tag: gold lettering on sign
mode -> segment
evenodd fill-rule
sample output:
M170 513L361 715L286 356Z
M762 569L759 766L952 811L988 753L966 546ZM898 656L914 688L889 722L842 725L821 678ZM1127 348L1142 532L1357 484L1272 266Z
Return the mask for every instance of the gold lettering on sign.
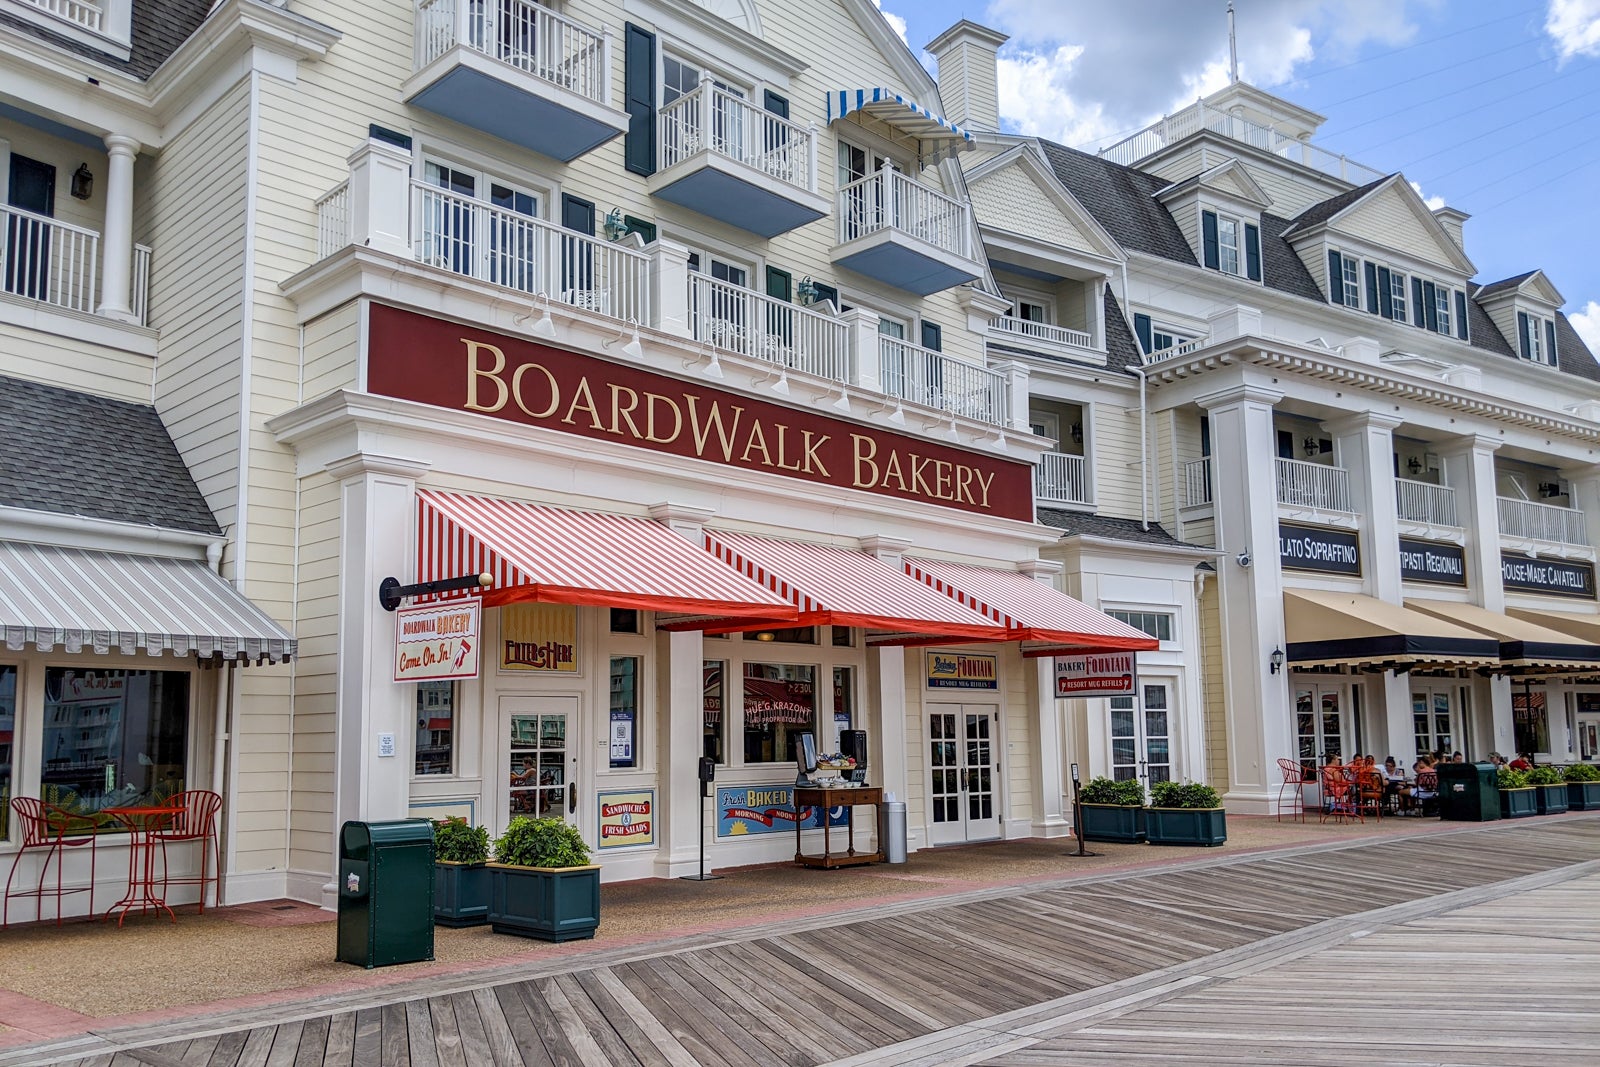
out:
M830 474L817 452L825 443L831 439L830 435L815 436L811 430L805 430L803 434L805 456L804 461L804 468L807 473L817 472L824 478L831 478Z
M879 467L874 461L877 450L877 444L873 439L852 433L852 440L854 463L853 486L857 488L875 487L878 483ZM870 474L864 477L864 473L870 470Z
M581 410L589 413L591 426L595 431L602 432L606 430L589 385L588 378L580 378L572 400L561 422L576 425L575 413Z
M559 387L552 373L541 364L528 363L522 365L513 373L511 387L513 397L518 407L526 414L535 419L543 419L552 416L560 403ZM542 411L536 411L526 402L522 381L524 374L529 371L536 371L544 376L549 390L549 403Z
M744 450L740 458L741 462L747 463L751 461L752 452L759 450L762 457L760 461L764 466L773 466L772 460L760 421L751 423L749 436Z
M645 439L653 443L669 444L677 440L681 433L683 424L683 415L676 402L667 396L646 392L646 431ZM664 409L670 413L672 422L671 432L663 436L659 431L662 425L660 412ZM685 399L691 399L687 393Z
M709 435L714 431L719 441L723 462L732 464L734 440L745 408L732 405L733 416L731 425L725 425L719 404L715 401L711 402L702 423L698 404L700 398L685 394L689 410L689 417L697 456L704 456Z
M499 376L506 364L506 358L502 350L495 346L477 342L467 338L461 338L466 346L469 363L467 399L465 405L466 409L491 413L497 412L504 407L509 397L507 386ZM488 378L493 385L498 398L491 406L480 402L479 389L482 378ZM480 353L483 349L493 354L493 365L488 370L480 367Z

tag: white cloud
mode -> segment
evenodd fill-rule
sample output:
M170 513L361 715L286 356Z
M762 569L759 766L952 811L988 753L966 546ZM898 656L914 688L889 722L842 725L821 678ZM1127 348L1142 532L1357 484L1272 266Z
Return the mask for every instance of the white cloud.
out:
M1443 197L1437 196L1430 197L1424 194L1421 184L1411 179L1409 183L1411 187L1424 202L1430 211L1436 211L1446 206L1446 202Z
M1106 116L1104 105L1075 99L1067 83L1074 64L1084 51L1082 46L1063 45L1052 52L1016 52L1000 56L997 69L1000 111L1018 132L1028 136L1038 136L1068 144L1108 145L1117 138L1118 125Z
M1544 29L1556 45L1562 63L1576 56L1600 57L1600 0L1549 0Z
M1568 317L1571 324L1593 353L1600 353L1600 302L1590 300L1581 312L1572 313Z
M896 33L902 41L907 43L907 23L903 17L883 9L882 0L873 0L874 4L880 11L885 20Z

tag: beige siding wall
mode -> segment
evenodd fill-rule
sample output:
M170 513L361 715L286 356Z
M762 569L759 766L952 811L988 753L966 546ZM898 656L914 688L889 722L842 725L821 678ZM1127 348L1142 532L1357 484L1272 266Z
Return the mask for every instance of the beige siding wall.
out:
M1377 245L1398 250L1427 262L1447 264L1447 255L1436 236L1417 216L1405 194L1392 187L1381 195L1362 204L1338 224L1338 231Z
M957 123L983 130L998 130L997 64L994 51L979 45L965 43L949 50L941 64L941 96L944 113Z
M0 141L6 144L11 155L26 157L53 167L55 172L53 217L56 221L100 232L103 228L108 167L104 149L91 147L9 121L0 122ZM72 175L80 163L86 163L95 179L91 197L85 201L70 195Z
M148 357L66 336L0 323L0 374L50 384L144 404L150 403L155 361Z
M1139 463L1140 459L1139 414L1136 406L1128 408L1101 403L1094 406L1093 456L1097 510L1099 514L1135 519L1141 515Z
M1265 168L1250 167L1247 163L1246 170L1267 195L1271 202L1265 210L1274 215L1284 218L1293 219L1312 205L1328 198L1329 194L1320 187L1304 184Z
M1096 251L1078 226L1052 201L1039 188L1029 175L1013 164L971 183L970 191L974 209L984 223L1078 250L1092 253Z
M1201 661L1200 672L1204 704L1204 734L1208 782L1220 791L1226 790L1229 778L1226 705L1218 589L1216 580L1208 582L1199 603L1199 623L1201 642Z
M1191 198L1172 206L1171 213L1184 238L1188 241L1199 264L1202 246L1202 236L1199 205L1197 201Z
M331 871L330 847L334 802L334 777L336 742L336 690L339 642L338 625L341 513L339 484L325 473L303 479L300 486L301 535L297 553L299 582L296 607L300 657L296 664L292 756L292 794L288 817L288 865L294 871Z
M352 302L305 325L303 347L303 397L307 402L337 389L356 388L358 372L360 324L359 306Z
M1329 290L1328 267L1328 246L1326 240L1317 240L1293 246L1323 294L1327 294Z

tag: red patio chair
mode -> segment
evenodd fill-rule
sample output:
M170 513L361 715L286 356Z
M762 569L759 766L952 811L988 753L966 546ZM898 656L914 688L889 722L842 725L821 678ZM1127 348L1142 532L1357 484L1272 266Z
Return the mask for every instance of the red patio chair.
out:
M223 800L218 793L207 790L189 790L172 795L168 802L170 806L183 808L182 812L160 829L150 833L150 839L162 845L162 869L163 899L167 894L167 889L173 885L197 884L200 888L199 912L203 914L207 884L216 884L214 903L220 898L220 843L217 820ZM196 876L171 877L166 848L169 843L194 842L201 842L201 863Z
M1296 761L1281 758L1277 761L1283 776L1278 797L1277 818L1280 822L1286 808L1291 816L1298 815L1300 820L1304 823L1304 789L1305 779L1303 767Z
M1359 773L1355 786L1355 800L1358 812L1364 814L1369 808L1375 818L1380 821L1385 800L1385 784L1382 774L1374 770L1364 770Z
M1356 783L1349 768L1331 765L1321 768L1320 777L1323 796L1320 822L1325 822L1329 818L1343 819L1351 816L1363 821L1356 797Z
M1413 799L1416 809L1421 816L1436 815L1439 809L1437 772L1433 770L1418 771L1413 792Z
M53 892L56 900L56 925L62 924L62 896L87 891L90 895L89 913L94 914L93 899L96 864L96 821L93 817L80 816L29 797L16 797L10 801L23 829L23 841L15 856L5 889L4 902L0 906L0 929L9 925L9 901L14 897L33 897L36 901L36 921L42 921L42 900ZM63 871L65 852L85 846L90 850L90 877L88 887L65 888ZM13 891L12 887L19 866L30 851L44 853L37 888ZM56 860L57 876L53 891L45 886L52 857ZM67 836L81 831L90 831L78 836Z

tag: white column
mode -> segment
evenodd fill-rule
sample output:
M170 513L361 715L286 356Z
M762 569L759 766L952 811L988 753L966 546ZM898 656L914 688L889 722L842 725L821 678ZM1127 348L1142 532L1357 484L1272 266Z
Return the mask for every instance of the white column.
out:
M104 139L108 154L104 224L101 242L101 303L98 309L99 314L123 321L135 321L130 300L133 245L133 191L134 163L141 146L137 139L113 133Z
M1489 435L1471 434L1440 446L1444 482L1455 491L1458 519L1465 529L1468 590L1474 602L1494 612L1504 611L1505 599L1501 568L1500 536L1494 456L1502 441ZM1476 748L1507 751L1513 742L1510 682L1501 676L1473 683L1472 736Z
M1285 647L1276 494L1273 406L1283 398L1281 391L1242 384L1196 401L1208 411L1213 443L1213 482L1218 546L1225 554L1218 564L1227 712L1229 779L1225 800L1231 811L1268 813L1275 796L1276 760L1292 754L1287 671L1272 675L1268 663L1272 650ZM1238 559L1248 552L1248 566Z
M879 319L877 313L861 308L853 308L839 316L848 328L849 336L848 348L853 356L852 362L853 370L851 385L872 392L882 391L881 364L878 329Z
M1001 360L989 363L989 368L1004 376L1004 386L1008 408L1006 426L1026 432L1029 428L1029 390L1030 372L1027 364L1014 360Z
M886 800L892 794L897 801L909 800L909 764L907 742L907 718L912 712L907 700L905 650L899 646L875 648L869 652L869 674L875 665L878 720L879 753L871 754L877 761L877 778ZM912 544L908 540L885 536L868 536L860 539L860 548L898 570L902 567L903 552ZM915 850L922 836L922 826L908 824L908 850Z
M1069 832L1069 822L1064 813L1064 792L1071 787L1064 772L1063 702L1057 699L1054 692L1053 660L1050 656L1023 660L1027 705L1033 712L1029 725L1029 739L1034 765L1032 806L1033 810L1032 835L1042 837L1063 836ZM1063 568L1059 563L1043 560L1031 560L1018 564L1018 570L1051 588L1055 588L1054 578Z
M411 153L385 140L370 137L346 158L350 169L348 189L350 233L351 243L409 259L414 258L410 235Z
M659 237L648 249L652 255L649 271L652 307L655 321L647 324L669 334L682 337L692 337L689 291L691 275L689 268L689 250L686 245Z

